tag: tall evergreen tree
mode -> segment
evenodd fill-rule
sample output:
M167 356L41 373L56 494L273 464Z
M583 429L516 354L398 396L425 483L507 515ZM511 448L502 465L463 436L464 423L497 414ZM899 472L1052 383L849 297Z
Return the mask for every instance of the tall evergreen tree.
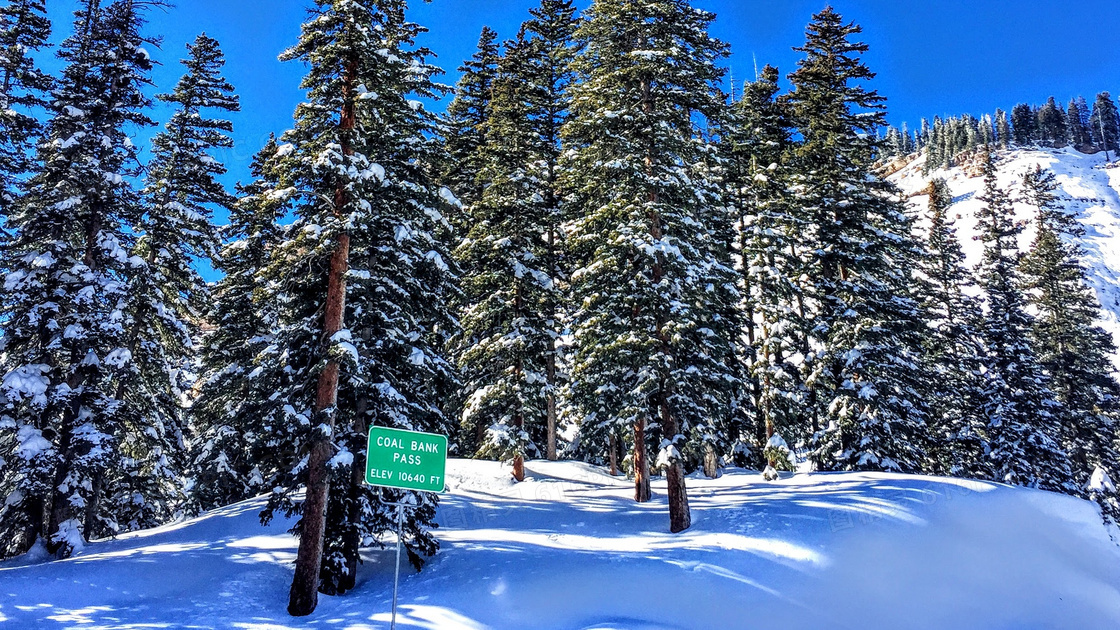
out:
M456 254L468 271L463 281L467 307L461 319L463 328L459 363L468 393L462 421L470 434L478 427L487 431L478 452L512 462L514 479L524 481L524 458L541 453L530 432L539 435L547 422L547 359L556 341L546 304L556 284L547 269L547 243L541 238L549 232L549 213L544 205L542 174L533 167L541 153L542 139L534 133L528 93L532 88L531 63L534 48L523 30L517 39L507 44L494 85L481 179L488 182L481 199L472 211L473 227Z
M1117 471L1118 460L1114 445L1117 434L1117 417L1120 387L1113 376L1111 359L1117 350L1111 336L1096 324L1101 306L1086 282L1080 260L1084 254L1079 244L1086 232L1079 222L1065 211L1055 193L1057 186L1053 173L1039 168L1024 175L1023 183L1024 200L1038 210L1038 234L1023 265L1026 286L1030 291L1030 302L1037 314L1033 326L1033 340L1039 361L1051 380L1051 386L1062 407L1062 444L1069 455L1077 488L1084 493L1095 470L1101 468L1111 475Z
M18 235L7 251L4 335L6 346L3 368L8 407L3 425L16 435L13 452L6 460L4 482L10 492L0 520L10 552L22 552L39 537L56 556L68 556L92 536L118 530L117 511L128 512L127 507L100 503L106 473L129 463L119 444L128 437L118 420L114 378L131 363L122 323L127 304L126 281L141 262L127 253L141 210L140 194L130 182L138 174L139 150L130 140L130 127L152 125L145 111L150 103L143 93L153 63L145 50L140 7L129 0L120 0L102 8L97 0L87 0L76 13L74 33L62 46L58 55L66 65L52 101L52 117L37 156L37 171L11 218Z
M997 108L996 115L996 130L997 142L1000 148L1007 149L1010 145L1012 141L1012 135L1010 122L1006 112Z
M173 516L186 500L182 481L186 471L185 412L180 401L191 384L186 377L192 371L199 319L209 303L209 288L196 269L196 261L216 258L217 236L210 220L214 209L229 209L234 201L218 180L227 170L214 156L215 150L232 148L230 121L209 117L239 110L232 86L220 75L225 61L217 41L203 35L187 46L190 57L182 62L187 71L172 93L157 98L176 107L164 131L153 138L153 157L147 172L145 215L137 227L140 235L134 248L128 288L128 303L123 319L125 346L131 359L117 384L117 422L123 432L119 447L125 463L107 478L106 499L115 503L119 525L131 529L148 528Z
M1038 125L1040 140L1045 146L1057 148L1067 146L1069 142L1069 125L1064 111L1058 106L1054 97L1050 97L1045 105L1038 110Z
M1093 141L1097 148L1106 152L1115 152L1120 151L1120 113L1109 92L1103 92L1098 95L1094 104L1089 126Z
M0 80L2 84L0 91L0 217L5 217L17 194L14 188L15 183L30 170L34 146L42 130L36 113L47 106L47 93L52 85L52 79L36 65L34 56L48 45L52 26L46 15L44 0L12 0L0 9Z
M481 178L487 186L472 212L472 228L456 254L466 272L463 284L468 305L462 318L463 334L458 352L466 383L463 442L477 435L479 452L513 462L515 479L524 479L524 456L541 453L556 458L556 389L558 376L557 345L560 337L558 288L561 278L559 214L561 197L557 188L560 128L566 118L572 38L577 21L571 2L549 0L533 11L534 19L526 23L516 40L508 44L494 83Z
M453 192L466 208L478 202L482 194L482 186L478 177L483 168L481 150L486 138L486 126L490 116L490 105L493 95L493 85L501 53L497 33L489 27L483 27L475 54L460 67L461 77L457 84L454 98L447 108L446 151L446 160L441 182ZM450 217L461 235L465 235L470 228L466 215Z
M921 349L922 321L911 275L920 253L895 187L873 176L871 170L878 145L873 132L885 124L884 99L861 83L875 77L860 58L868 46L850 39L863 31L829 8L815 15L807 31L807 43L798 50L806 55L790 78L794 88L787 100L802 141L791 155L797 172L793 180L810 254L808 298L813 309L813 343L805 360L814 416L811 424L816 462L828 469L919 470L924 459L926 411L922 391Z
M1091 135L1087 127L1088 121L1084 116L1080 108L1076 99L1072 99L1069 104L1067 110L1067 120L1069 128L1069 140L1073 147L1080 149L1087 147L1091 142Z
M1033 145L1039 140L1038 121L1036 112L1029 104L1021 103L1012 108L1011 121L1014 143L1019 146L1025 147Z
M284 364L273 347L277 308L261 278L273 248L281 239L282 229L278 223L287 210L284 198L275 192L280 189L275 171L280 147L272 137L252 163L253 182L241 188L240 198L230 211L230 223L221 233L224 242L214 264L224 274L217 284L205 319L215 329L201 339L199 394L190 411L194 436L191 447L191 510L207 510L240 501L275 488L276 474L291 456L277 436L284 435L284 427L271 426L284 404L272 394L288 385L288 379L276 366Z
M659 0L637 3L626 0L597 0L577 34L586 46L573 64L581 80L573 89L572 116L563 133L570 147L565 162L572 201L570 239L576 268L572 276L574 344L572 399L582 417L581 440L602 454L610 434L634 427L636 499L649 499L646 457L647 424L652 418L663 441L658 463L667 469L671 531L680 532L691 525L682 452L691 429L714 417L724 417L735 380L730 370L732 327L721 314L734 310L734 277L720 231L728 228L715 185L696 168L710 149L695 130L697 117L716 118L724 102L716 85L724 75L716 63L727 54L725 46L707 33L715 15L694 8L685 0Z
M366 442L370 425L443 433L451 429L440 409L453 384L453 372L440 353L455 324L445 307L452 288L448 252L432 234L446 223L438 211L443 191L433 182L429 166L438 162L437 117L417 100L437 97L443 90L432 81L437 69L425 62L430 53L413 42L425 29L405 20L405 0L319 0L297 43L282 58L306 62L308 102L296 109L296 127L287 134L275 169L282 188L275 194L291 196L297 219L273 252L266 273L279 310L275 345L291 384L276 393L285 402L279 417L267 420L283 432L275 438L294 455L280 475L264 519L278 510L301 515L294 529L301 536L288 612L296 616L310 614L317 605L317 591L341 593L354 588L360 547L376 544L394 527L395 513L384 501L411 502L402 534L410 558L417 566L438 547L429 530L438 500L431 494L373 489L364 484ZM306 498L299 502L294 492L306 485Z
M577 50L575 32L581 21L572 0L542 0L540 6L529 11L532 17L526 24L526 28L534 37L534 89L529 96L532 107L537 113L536 133L542 139L541 152L536 167L544 184L541 194L548 217L546 235L546 271L555 286L546 298L545 309L551 333L556 337L551 342L546 360L547 391L546 457L557 460L559 409L558 392L563 380L560 371L560 340L563 312L561 301L569 273L561 224L563 215L563 192L561 188L561 132L570 115L570 90L575 77L571 65Z
M933 471L960 477L987 477L985 455L986 428L978 406L983 388L981 369L982 349L977 328L981 309L968 290L973 284L956 230L948 215L953 203L952 194L945 180L938 178L931 181L929 189L929 227L927 250L921 269L927 284L924 294L924 307L929 319L930 333L926 338L926 356L934 376L931 401L931 430L934 443L931 458Z
M755 82L746 84L742 98L732 105L721 134L727 201L738 231L740 289L743 299L745 337L740 351L750 399L738 406L731 437L752 447L746 452L738 453L740 464L762 468L776 463L763 458L766 444L777 434L800 437L805 424L799 410L804 403L804 385L794 361L808 343L808 326L802 290L803 248L798 236L802 227L791 213L786 194L791 174L784 159L792 145L792 130L785 108L777 101L779 69L766 65Z
M978 216L984 255L980 273L987 305L981 331L985 346L985 384L982 400L990 443L989 461L995 479L1007 483L1066 492L1074 491L1069 460L1060 443L1060 404L1054 400L1045 374L1038 362L1031 341L1032 321L1025 309L1025 297L1021 288L1017 239L1023 228L1015 223L1012 202L1007 192L998 186L995 161L987 154L984 167L984 193L979 199L985 204Z

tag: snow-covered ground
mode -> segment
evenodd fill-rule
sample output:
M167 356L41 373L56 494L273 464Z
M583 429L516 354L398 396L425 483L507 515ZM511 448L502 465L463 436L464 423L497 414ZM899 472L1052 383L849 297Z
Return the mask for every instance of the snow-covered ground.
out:
M1071 148L1039 150L1015 150L998 154L999 184L1018 197L1023 175L1039 165L1054 172L1060 189L1057 193L1069 212L1079 219L1087 232L1082 244L1086 251L1084 263L1089 272L1089 281L1103 307L1101 324L1120 343L1120 161L1105 166L1106 154L1086 155ZM970 163L948 170L936 170L927 175L922 174L925 158L919 159L891 177L911 199L914 208L925 214L929 197L922 194L932 177L943 177L949 185L956 201L950 216L959 218L956 224L970 264L979 264L982 254L982 244L973 238L978 234L976 216L983 204L976 198L983 193L983 180L977 164ZM1020 243L1025 252L1035 237L1035 208L1017 202L1016 215L1026 226ZM1120 369L1120 356L1116 363Z
M1092 504L1064 496L985 483L887 474L816 474L767 483L756 472L732 471L719 480L689 479L695 526L681 535L669 535L663 484L655 484L656 501L643 506L631 502L631 485L584 464L530 462L530 480L514 485L505 468L488 462L452 461L449 489L437 518L443 549L420 574L406 571L400 585L403 629L709 630L714 628L1012 630L1120 627L1120 553ZM255 517L263 502L258 499L216 511L195 520L88 546L83 554L67 561L36 564L29 557L0 564L0 628L339 628L388 628L393 566L392 549L369 553L355 592L339 598L324 597L314 616L296 621L284 613L296 542L284 533L286 522L262 529Z

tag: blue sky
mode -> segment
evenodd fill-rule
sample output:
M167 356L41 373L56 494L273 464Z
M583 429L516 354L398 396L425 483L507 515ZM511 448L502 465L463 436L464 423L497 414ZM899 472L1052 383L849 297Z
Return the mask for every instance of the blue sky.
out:
M1116 29L1120 22L1120 2L1109 0L1058 2L1051 0L835 0L832 4L847 18L863 25L871 51L865 59L880 76L872 85L888 98L892 123L917 123L922 116L987 112L1023 101L1042 103L1051 93L1064 102L1076 95L1092 96L1103 89L1120 94L1120 67L1116 52ZM221 41L229 60L227 74L242 96L243 112L235 117L237 149L225 157L231 168L230 182L247 179L248 161L271 131L281 132L290 125L292 112L301 95L298 86L303 70L298 64L277 62L277 54L296 40L309 0L180 0L178 8L151 12L149 32L164 37L163 47L152 56L164 64L155 74L160 89L169 90L182 72L177 60L185 53L183 46L203 30ZM732 45L733 57L727 62L738 82L753 77L754 63L779 65L784 75L793 69L799 55L790 49L803 42L804 28L812 14L825 6L825 0L696 0L695 5L718 13L714 34ZM436 63L448 71L445 82L454 83L458 65L472 53L482 26L491 25L504 37L512 36L538 0L437 0L414 3L411 18L432 30L420 42L438 53ZM68 33L75 0L49 0L58 40Z

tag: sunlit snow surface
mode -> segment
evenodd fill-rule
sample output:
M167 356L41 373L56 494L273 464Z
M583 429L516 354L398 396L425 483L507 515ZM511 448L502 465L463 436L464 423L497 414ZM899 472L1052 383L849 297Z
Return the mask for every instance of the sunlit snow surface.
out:
M1014 630L1120 627L1120 552L1091 504L1058 495L977 482L879 474L800 475L767 484L758 473L733 470L719 480L689 479L694 527L682 535L668 535L664 483L655 483L655 501L642 506L631 501L631 485L584 464L530 462L528 482L514 485L505 467L487 462L451 461L449 487L438 516L443 549L419 575L405 570L401 584L402 629L708 630L712 628ZM87 546L83 554L68 561L40 564L27 557L0 564L0 628L237 628L267 630L287 628L388 628L393 566L392 550L369 552L355 591L341 598L323 597L315 615L297 621L284 613L296 543L284 533L287 522L262 529L255 518L264 501L254 500L207 514L197 520Z
M1085 227L1086 235L1081 244L1087 252L1083 262L1088 271L1089 281L1103 307L1101 324L1120 343L1120 164L1115 153L1111 154L1114 162L1106 168L1104 153L1089 156L1068 148L1059 150L1015 150L996 154L999 184L1017 199L1020 195L1023 175L1039 165L1054 172L1060 188L1057 192L1060 202ZM970 264L977 265L982 258L982 243L973 239L978 235L976 216L984 204L976 198L983 194L983 179L972 165L922 174L925 158L921 158L890 178L911 198L911 207L925 217L929 197L921 194L932 177L944 177L951 188L955 202L949 218L958 218L956 226ZM1026 227L1021 239L1021 248L1026 252L1035 237L1035 208L1020 202L1015 205L1017 217ZM1120 368L1120 356L1115 361Z

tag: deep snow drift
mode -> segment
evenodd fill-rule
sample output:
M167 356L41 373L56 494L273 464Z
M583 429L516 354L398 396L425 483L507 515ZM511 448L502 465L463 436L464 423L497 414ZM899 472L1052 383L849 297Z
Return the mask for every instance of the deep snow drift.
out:
M663 484L655 484L655 502L641 506L630 501L631 485L584 464L531 462L529 481L514 485L506 468L489 462L451 461L448 488L438 518L443 549L420 574L404 571L401 584L402 628L445 630L505 629L608 630L706 630L712 628L1014 630L1120 627L1120 553L1092 504L1069 497L987 483L885 474L814 474L766 483L757 472L731 471L719 480L689 479L695 527L682 535L669 535ZM195 520L88 546L82 555L66 561L35 565L28 557L0 564L0 627L25 628L388 628L393 564L392 549L370 552L355 591L339 599L323 597L317 614L297 621L284 610L296 545L282 522L263 529L255 517L264 502L256 500L212 512Z
M1105 153L1086 155L1071 148L1035 150L1019 149L996 154L999 184L1018 198L1024 174L1039 165L1054 172L1059 189L1056 193L1067 210L1080 221L1086 230L1086 237L1080 242L1087 252L1083 262L1088 271L1088 279L1103 307L1101 323L1120 346L1120 161L1107 165ZM911 207L924 219L928 213L928 196L922 194L932 177L944 177L953 192L955 204L948 215L956 220L956 227L970 265L976 266L981 261L983 245L977 239L977 214L984 204L976 198L983 193L983 180L977 163L967 163L960 167L932 171L928 176L921 173L926 159L922 157L890 177L911 200ZM1036 236L1035 221L1038 212L1027 204L1015 203L1016 215L1026 226L1020 242L1021 249L1026 252ZM1120 369L1120 357L1116 357L1116 364Z

